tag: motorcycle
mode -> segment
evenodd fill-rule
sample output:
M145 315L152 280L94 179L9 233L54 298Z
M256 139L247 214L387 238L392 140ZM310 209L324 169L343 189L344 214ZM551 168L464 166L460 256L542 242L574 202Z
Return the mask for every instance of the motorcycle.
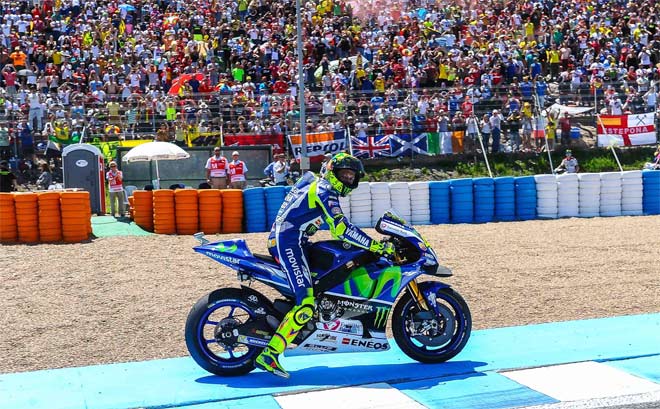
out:
M469 308L462 296L448 285L439 281L416 281L422 275L440 278L450 277L453 272L439 264L436 253L418 231L395 213L389 210L377 221L376 230L386 236L382 241L394 244L395 254L387 258L338 240L321 241L308 244L305 249L313 281L316 305L315 315L300 331L290 347L284 352L284 356L352 352L374 352L390 350L386 327L389 321L395 342L406 355L422 363L439 363L449 360L462 350L470 337L472 323ZM200 244L193 250L236 270L239 282L258 281L275 289L282 297L272 300L242 283L240 288L220 288L201 298L191 309L185 327L185 340L190 355L204 370L220 376L245 375L254 369L254 360L270 340L284 316L294 305L294 296L284 272L272 257L251 252L243 239L230 240L210 243L201 232L195 235Z

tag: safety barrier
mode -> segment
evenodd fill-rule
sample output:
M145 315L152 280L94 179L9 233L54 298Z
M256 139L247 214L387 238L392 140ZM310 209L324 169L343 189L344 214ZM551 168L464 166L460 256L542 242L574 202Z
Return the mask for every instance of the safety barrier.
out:
M267 224L268 220L265 189L262 187L257 187L244 190L243 193L243 197L245 220L245 231L249 233L266 231ZM271 198L273 208L276 204L273 197ZM284 194L284 189L281 190ZM284 199L282 196L282 202ZM279 204L281 207L281 202Z
M286 196L287 192L285 186L273 186L264 188L265 203L266 213L266 225L271 226L275 220L275 218Z
M514 186L515 208L516 220L532 220L536 218L537 200L536 182L534 176L521 176L514 178Z
M456 179L454 180L450 180L450 218L452 223L472 223L474 219L474 208L473 179Z
M198 195L199 225L199 230L207 234L216 234L221 232L222 220L222 198L220 190L210 189L207 190L199 190Z
M91 210L88 192L80 191L67 192L51 191L47 192L26 192L0 193L0 243L47 243L60 242L77 243L88 239L91 232Z
M515 220L516 216L515 185L515 179L512 177L497 177L493 179L494 183L494 208L495 206L494 217L496 221L511 221Z
M135 223L143 229L152 232L154 231L154 209L153 192L151 191L135 190L129 198L129 203L132 198L132 216Z
M198 194L197 190L191 189L177 189L175 192L175 217L177 234L182 235L192 235L199 231L199 221L198 198Z
M222 233L239 233L243 232L243 205L244 201L243 196L243 191L239 189L226 189L221 191L222 201L223 205L222 218Z
M493 222L495 215L495 189L494 180L491 178L475 178L473 181L473 190L474 198L473 202L474 206L474 221L477 223Z
M581 217L655 215L660 214L660 171L628 171L617 172L464 179L424 182L361 182L349 197L339 197L340 205L346 216L359 227L373 227L382 213L391 208L413 224L480 223L503 221ZM180 189L176 190L134 191L130 199L133 218L141 228L160 234L176 234L189 235L201 230L208 234L268 231L291 187L276 186L264 188L213 190ZM88 191L63 192L0 193L0 243L80 242L88 239L91 232L91 210Z
M50 242L60 242L63 238L62 225L61 204L60 206L61 194L58 192L40 192L38 195L38 212L39 234L39 241L47 243Z
M370 184L367 182L360 182L357 188L349 195L351 211L351 221L358 227L372 227L372 201Z
M653 214L660 214L660 171L645 171L642 173L643 181L643 212L648 215Z
M158 234L176 234L176 220L174 191L166 189L153 190L153 210L154 232Z

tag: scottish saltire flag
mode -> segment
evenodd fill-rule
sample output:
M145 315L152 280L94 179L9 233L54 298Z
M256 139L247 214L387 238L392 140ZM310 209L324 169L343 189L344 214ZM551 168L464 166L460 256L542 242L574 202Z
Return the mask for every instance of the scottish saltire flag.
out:
M410 155L411 151L417 154L426 155L430 155L428 148L428 133L421 133L412 135L408 134L394 134L390 135L391 153L391 157Z
M655 144L657 140L655 124L655 113L644 113L646 114L626 115L601 115L597 123L598 145L600 147L613 145L618 146L631 146L638 145Z
M379 157L389 157L391 153L390 135L379 135L375 136L366 136L362 138L351 136L352 148L352 155L361 158L369 159Z

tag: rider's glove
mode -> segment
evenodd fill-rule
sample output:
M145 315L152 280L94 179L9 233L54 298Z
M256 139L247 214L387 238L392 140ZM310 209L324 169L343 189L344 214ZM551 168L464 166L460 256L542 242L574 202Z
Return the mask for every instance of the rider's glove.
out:
M395 254L395 250L394 245L390 242L381 242L373 240L370 246L369 250L377 254L382 255L390 256Z

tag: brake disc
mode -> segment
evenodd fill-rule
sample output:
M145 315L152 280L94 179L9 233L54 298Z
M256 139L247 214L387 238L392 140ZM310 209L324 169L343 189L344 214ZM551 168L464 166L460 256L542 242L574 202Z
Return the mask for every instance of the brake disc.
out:
M423 311L418 313L413 316L415 331L412 338L427 346L440 346L451 340L456 328L456 321L451 310L442 304L437 304L438 315L431 311Z
M228 317L221 320L216 326L214 332L214 337L217 342L221 345L226 348L235 346L238 340L234 330L243 323L231 317Z

